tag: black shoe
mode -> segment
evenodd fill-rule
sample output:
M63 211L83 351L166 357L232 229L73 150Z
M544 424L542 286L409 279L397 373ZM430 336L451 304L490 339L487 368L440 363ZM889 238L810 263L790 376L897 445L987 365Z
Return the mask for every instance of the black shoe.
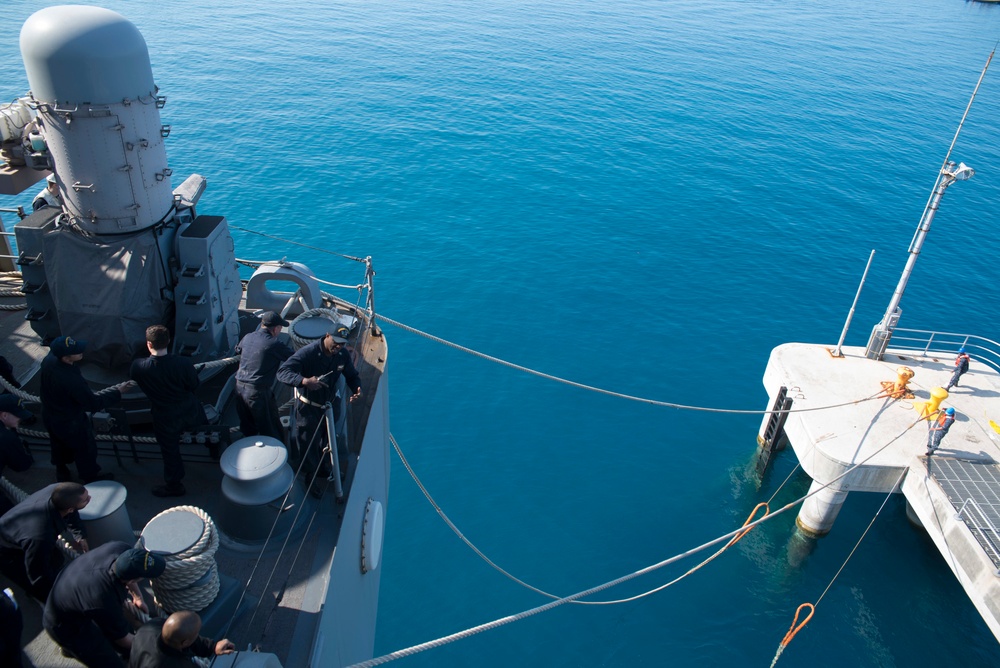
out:
M114 480L114 474L110 472L101 472L90 478L83 478L85 484L94 482L98 481L109 480Z
M153 487L151 491L152 495L159 497L179 497L186 494L186 490L183 484L179 483L175 483L173 484L166 484Z
M73 480L72 472L70 470L66 465L56 465L56 478L57 482L72 482Z

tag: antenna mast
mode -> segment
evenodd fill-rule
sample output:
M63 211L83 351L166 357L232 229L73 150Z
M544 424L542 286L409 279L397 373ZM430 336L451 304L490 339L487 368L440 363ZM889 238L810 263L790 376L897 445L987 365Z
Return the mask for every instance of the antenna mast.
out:
M899 305L916 261L946 189L954 182L971 178L975 173L973 169L961 162L957 164L950 161L950 157L995 52L995 50L989 55L951 143L909 248L909 256L898 284L882 320L874 327L865 352L867 358L881 361L901 314Z

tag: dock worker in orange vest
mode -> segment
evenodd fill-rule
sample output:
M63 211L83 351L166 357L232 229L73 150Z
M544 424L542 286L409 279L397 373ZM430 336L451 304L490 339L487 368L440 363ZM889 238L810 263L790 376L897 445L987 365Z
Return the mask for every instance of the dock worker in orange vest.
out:
M940 413L938 419L929 425L927 456L931 456L940 445L941 441L955 421L955 408L949 407L944 412Z
M958 354L954 362L955 368L954 372L945 389L950 390L953 386L957 387L959 383L958 382L961 376L968 371L971 357L966 352L964 347L959 349Z

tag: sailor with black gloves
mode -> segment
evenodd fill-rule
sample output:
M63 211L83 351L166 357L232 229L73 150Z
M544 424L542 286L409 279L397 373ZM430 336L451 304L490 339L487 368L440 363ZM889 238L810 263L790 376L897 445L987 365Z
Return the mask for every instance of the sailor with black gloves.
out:
M277 373L278 380L297 389L298 398L295 403L298 455L305 459L307 475L311 475L317 466L321 466L320 473L328 475L328 470L319 459L319 454L327 443L326 429L320 428L313 443L313 437L325 414L326 404L332 403L335 422L340 416L339 401L335 400L337 383L342 375L353 393L348 400L353 402L362 395L360 376L345 346L349 332L347 327L337 326L322 338L301 348L280 366ZM341 472L346 471L346 451L340 454Z

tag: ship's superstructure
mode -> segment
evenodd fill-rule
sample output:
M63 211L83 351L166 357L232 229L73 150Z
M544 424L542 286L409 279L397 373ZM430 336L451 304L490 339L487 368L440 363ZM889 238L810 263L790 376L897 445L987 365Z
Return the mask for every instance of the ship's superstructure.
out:
M242 648L250 644L273 657L242 659L240 665L330 665L347 665L372 657L389 471L387 346L375 320L370 259L349 258L363 264L364 279L348 287L368 297L364 307L323 291L320 286L344 286L318 278L306 265L285 259L237 260L226 217L196 213L207 179L194 173L174 187L164 144L171 131L159 114L166 101L154 84L146 43L136 27L114 11L88 6L56 6L38 11L25 22L19 39L31 92L0 109L0 194L18 195L49 175L56 185L41 209L21 212L14 228L16 243L0 254L0 353L13 364L19 383L1 382L39 413L37 366L55 337L69 336L87 341L82 373L96 391L123 379L132 360L145 354L145 329L161 323L173 332L172 352L191 358L202 376L198 395L206 412L203 426L182 436L181 448L187 471L185 504L219 528L214 548L220 584L211 584L218 595L189 608L201 613L207 634L230 635ZM317 458L332 459L333 471L307 470L296 444L295 394L279 382L274 387L286 432L285 439L241 438L233 399L236 343L258 326L263 311L275 311L292 322L284 335L293 348L309 344L339 324L351 330L347 347L360 374L363 397L349 405L342 393L327 405L324 437L332 445ZM159 445L148 433L150 417L147 397L137 390L125 395L121 408L98 417L100 453L116 476L109 494L125 517L125 537L156 524L169 502L149 493L162 474ZM22 430L22 437L34 451L35 467L0 484L7 496L38 489L54 479L45 431ZM42 631L33 607L24 605L36 666L65 664ZM160 521L153 535L170 555L181 535ZM219 447L235 440L219 461Z
M173 191L164 141L171 130L159 117L165 101L154 84L145 40L134 26L115 12L92 7L48 7L31 16L21 31L21 48L31 92L26 102L36 114L22 141L31 148L23 154L29 166L53 171L62 205L36 212L14 227L22 261L30 322L44 342L59 336L88 336L87 361L110 367L126 365L142 347L144 329L152 323L166 324L174 333L174 350L199 362L226 354L238 343L241 284L225 217L196 215L195 205L205 186L203 178L194 175Z

